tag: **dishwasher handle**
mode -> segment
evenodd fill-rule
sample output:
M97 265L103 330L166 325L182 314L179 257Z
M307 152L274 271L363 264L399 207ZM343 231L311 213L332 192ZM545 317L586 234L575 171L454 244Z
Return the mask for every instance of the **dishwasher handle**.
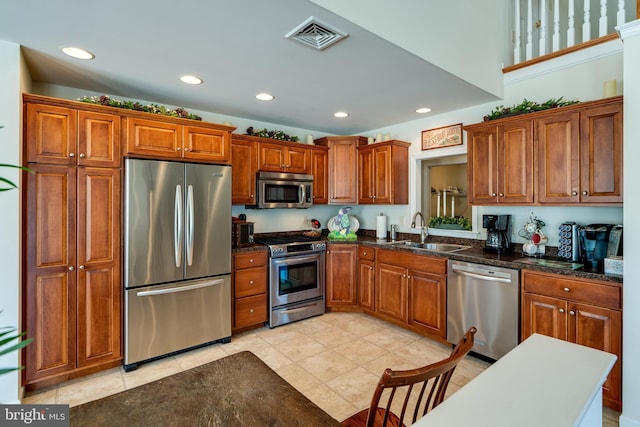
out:
M498 277L471 272L467 271L460 267L455 264L451 266L452 270L458 274L480 280L497 282L506 283L510 283L513 281L509 278Z

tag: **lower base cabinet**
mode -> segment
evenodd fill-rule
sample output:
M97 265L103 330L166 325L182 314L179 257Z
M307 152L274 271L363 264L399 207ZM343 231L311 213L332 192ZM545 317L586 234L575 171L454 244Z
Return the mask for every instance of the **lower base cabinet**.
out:
M358 304L363 310L371 312L375 310L375 249L367 246L358 246L358 276L357 280L358 286L357 292Z
M542 334L615 354L618 358L603 387L603 398L605 405L616 410L621 410L622 354L622 323L621 288L620 284L593 280L577 279L552 274L523 270L522 275L522 340L535 333Z
M356 267L357 265L357 250L358 246L354 244L330 243L327 248L326 255L325 298L327 308L357 309L356 285L357 277Z
M375 313L399 324L406 324L411 329L437 338L446 339L446 273L447 259L420 255L416 255L398 251L379 249L376 255L375 294Z
M239 331L261 326L268 321L268 259L266 250L235 253L233 257L234 270L233 281L233 319L232 332Z

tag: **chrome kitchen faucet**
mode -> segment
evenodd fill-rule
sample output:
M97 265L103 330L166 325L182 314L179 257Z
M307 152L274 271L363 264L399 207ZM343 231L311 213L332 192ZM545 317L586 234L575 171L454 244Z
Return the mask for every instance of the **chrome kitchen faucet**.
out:
M420 216L421 220L421 243L425 243L426 240L428 236L428 230L425 226L425 222L423 214L419 211L417 211L414 215L412 219L411 228L415 228L416 226L416 219L418 215Z

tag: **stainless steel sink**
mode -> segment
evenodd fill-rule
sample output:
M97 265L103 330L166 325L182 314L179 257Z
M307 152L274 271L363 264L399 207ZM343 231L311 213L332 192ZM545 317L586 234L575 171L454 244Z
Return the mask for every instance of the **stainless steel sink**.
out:
M471 246L461 245L457 244L441 243L421 243L409 241L402 242L398 242L395 244L406 246L417 249L421 249L426 251L443 252L449 253L454 252L465 250L471 248Z

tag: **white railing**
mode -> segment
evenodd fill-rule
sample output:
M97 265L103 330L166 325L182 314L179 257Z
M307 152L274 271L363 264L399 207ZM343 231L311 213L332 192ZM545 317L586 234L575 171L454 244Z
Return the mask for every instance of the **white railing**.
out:
M615 33L615 27L635 19L636 13L636 5L634 1L614 0L513 0L513 18L512 22L513 60L513 65L530 60Z

